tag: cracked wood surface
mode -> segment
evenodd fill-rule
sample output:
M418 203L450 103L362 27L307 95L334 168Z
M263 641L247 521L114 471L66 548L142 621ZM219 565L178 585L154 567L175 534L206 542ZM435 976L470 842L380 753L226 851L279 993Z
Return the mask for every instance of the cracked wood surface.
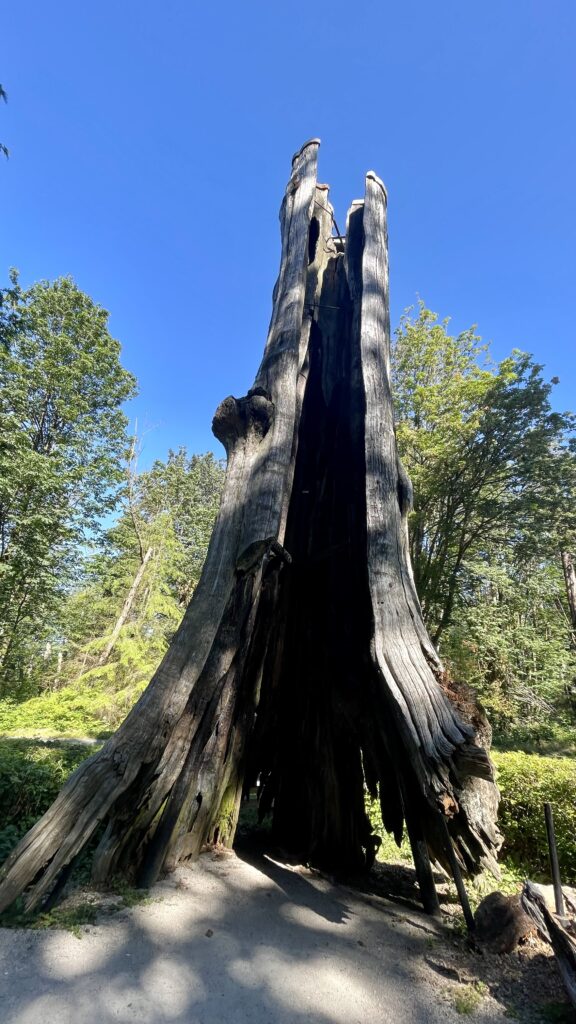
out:
M406 535L411 486L397 456L390 382L386 191L375 173L367 174L365 199L351 205L345 239L334 236L327 186L316 184L317 139L297 152L281 209L281 262L263 360L247 397L227 397L216 411L212 430L225 446L228 460L224 494L201 579L171 646L148 687L115 735L69 779L55 802L9 857L0 874L0 908L26 889L27 907L37 905L98 830L93 874L100 883L120 870L147 884L215 839L232 842L245 773L264 774L263 808L274 805L274 832L303 859L346 867L371 865L377 843L364 809L364 785L380 797L384 825L399 838L407 813L420 849L447 863L440 815L446 815L457 855L468 871L492 861L499 842L494 823L497 798L485 749L477 742L471 718L444 685L442 665L426 632L412 576Z

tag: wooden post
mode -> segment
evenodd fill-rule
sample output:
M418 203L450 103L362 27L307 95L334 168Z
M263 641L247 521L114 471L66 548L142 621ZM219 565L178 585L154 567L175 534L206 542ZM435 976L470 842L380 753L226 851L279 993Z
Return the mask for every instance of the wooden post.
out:
M551 872L554 890L556 913L563 918L565 912L560 873L556 843L552 808L550 802L545 802L544 807L545 821L546 825Z

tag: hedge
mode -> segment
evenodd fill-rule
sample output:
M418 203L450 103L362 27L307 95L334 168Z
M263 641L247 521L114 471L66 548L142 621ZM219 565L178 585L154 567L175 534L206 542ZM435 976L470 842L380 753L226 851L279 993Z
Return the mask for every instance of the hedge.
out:
M550 802L553 810L558 851L562 880L566 884L576 884L576 760L570 757L557 757L519 752L501 752L492 750L491 756L497 768L497 780L501 793L498 824L505 839L499 859L513 869L516 878L517 870L536 880L550 881L547 840L543 808L544 802ZM379 807L376 801L367 800L367 809L374 831L383 837L382 853L391 860L411 857L406 837L399 852L391 839L384 833Z
M562 882L569 884L576 884L576 761L569 757L550 757L520 752L492 752L491 756L497 768L497 780L502 796L499 812L499 826L505 838L500 857L509 859L532 875L549 880L550 875L543 805L548 801L552 805Z
M560 865L563 882L576 885L576 760L566 757L550 757L519 752L492 752L492 757L497 768L497 779L502 795L499 814L499 826L505 838L501 858L512 862L534 878L549 879L547 844L543 810L544 801L549 801L553 808ZM71 772L95 748L81 745L46 746L30 740L0 739L0 864L18 840L48 807ZM375 831L383 833L378 810L370 806Z

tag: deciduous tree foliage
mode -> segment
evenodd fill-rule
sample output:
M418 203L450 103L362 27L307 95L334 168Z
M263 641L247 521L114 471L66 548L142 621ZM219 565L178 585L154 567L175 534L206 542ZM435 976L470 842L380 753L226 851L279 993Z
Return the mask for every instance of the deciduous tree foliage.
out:
M549 404L552 385L544 380L541 367L519 350L495 366L473 327L457 336L449 335L448 320L442 322L420 302L417 310L407 310L397 333L393 359L398 445L414 485L414 510L409 521L411 550L416 582L426 622L457 677L466 679L480 695L500 736L521 725L548 723L567 724L574 719L575 652L570 634L571 618L562 579L560 552L572 543L575 534L576 460L574 448L574 415L554 412ZM562 565L569 568L569 554L563 554Z
M31 661L45 635L49 619L76 570L79 544L98 527L100 517L115 505L115 492L122 480L122 462L127 450L126 419L120 405L136 391L133 377L119 364L120 345L108 334L108 313L80 291L71 279L63 278L52 283L42 282L21 293L15 280L3 296L2 339L4 344L0 349L0 690L9 688L11 693L27 690Z
M472 328L456 337L449 336L446 325L420 303L416 316L404 315L393 352L398 445L414 484L414 509L410 525L412 559L416 584L427 623L436 643L453 619L454 606L464 565L493 549L514 549L528 558L536 552L558 555L559 529L566 530L566 518L574 514L567 493L574 486L574 456L569 444L576 422L574 415L552 411L549 398L552 385L543 380L542 369L530 356L517 350L496 366L481 359L487 352Z

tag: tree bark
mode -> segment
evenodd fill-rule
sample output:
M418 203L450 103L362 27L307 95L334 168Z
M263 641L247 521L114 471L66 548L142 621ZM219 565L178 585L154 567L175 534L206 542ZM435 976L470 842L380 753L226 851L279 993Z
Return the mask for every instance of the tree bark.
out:
M423 843L433 858L445 864L444 816L461 866L471 871L492 860L499 841L494 826L495 789L487 753L475 741L471 715L447 688L441 664L424 627L410 567L407 526L411 485L397 457L390 387L386 192L376 175L367 175L365 201L352 204L345 240L332 235L333 216L325 186L316 184L317 139L297 152L281 210L282 255L264 358L246 398L225 398L216 413L212 429L226 447L228 462L223 498L202 576L176 637L144 695L103 749L75 771L50 809L21 842L1 870L0 909L26 889L26 906L36 906L103 822L92 872L99 883L122 870L144 885L213 841L232 842L245 772L264 776L261 811L272 808L276 840L310 862L338 870L370 866L377 844L364 808L365 786L380 799L384 826L400 840L407 808L423 865Z
M569 611L572 630L576 632L576 573L572 554L565 550L561 550L561 558Z

